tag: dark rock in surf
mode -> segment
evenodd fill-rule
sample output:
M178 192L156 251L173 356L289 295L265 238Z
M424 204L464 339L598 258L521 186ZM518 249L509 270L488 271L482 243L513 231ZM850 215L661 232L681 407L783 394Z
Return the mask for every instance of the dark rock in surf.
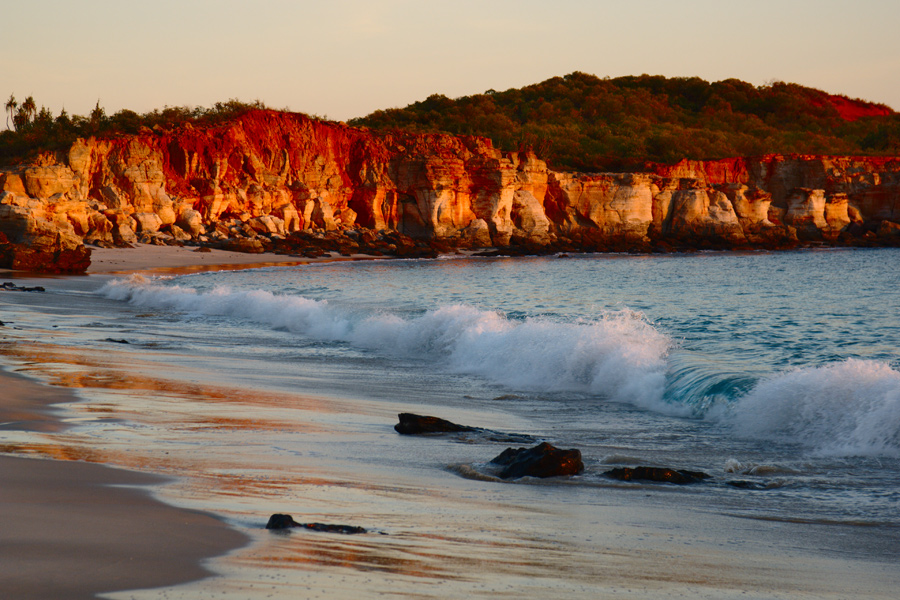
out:
M438 433L448 433L471 432L480 431L476 428L459 425L443 419L431 416L424 416L408 413L402 413L398 415L399 422L394 428L399 434L412 435Z
M301 527L315 531L324 532L346 534L362 534L367 532L365 528L354 526L329 524L315 523L307 523L301 525Z
M28 287L24 286L19 286L11 282L5 282L2 284L0 284L0 289L10 291L33 292L45 292L45 288L41 286Z
M399 422L394 428L399 433L407 435L423 435L460 434L458 439L469 441L473 439L479 439L485 441L514 444L523 444L534 443L534 437L526 434L513 434L475 427L461 425L432 416L424 416L407 413L400 413Z
M698 483L711 477L707 473L664 468L640 466L633 468L626 467L613 469L604 473L604 475L613 479L624 481L644 481L663 482L681 485L687 484Z
M564 450L556 448L546 441L532 448L508 448L489 462L504 467L498 476L503 479L509 479L527 476L543 478L556 476L575 475L582 473L584 469L580 450L574 449Z
M290 515L282 514L273 514L267 522L266 529L277 530L296 528L303 528L323 532L347 534L356 534L367 533L364 528L355 526L315 523L297 523Z
M266 525L265 529L287 529L302 526L298 523L296 523L290 515L282 514L272 514L270 517Z

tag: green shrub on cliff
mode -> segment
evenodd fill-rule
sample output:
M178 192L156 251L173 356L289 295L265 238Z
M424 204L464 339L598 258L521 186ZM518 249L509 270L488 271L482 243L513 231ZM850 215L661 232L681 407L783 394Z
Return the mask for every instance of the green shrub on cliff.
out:
M605 79L578 72L521 88L451 99L437 94L403 108L380 110L349 123L379 130L400 129L421 132L443 132L490 137L496 145L509 151L525 145L535 146L554 168L593 171L642 168L645 162L671 163L683 159L709 159L772 153L851 154L900 154L900 116L886 106L854 100L793 84L778 82L759 87L734 79L710 83L698 78L669 78L648 75Z
M166 107L141 114L124 109L108 117L99 100L88 116L70 116L65 109L54 119L51 112L43 106L38 112L32 96L20 105L12 94L6 104L6 110L12 117L15 128L0 132L0 165L12 164L30 158L39 152L66 150L78 137L101 136L111 136L123 134L136 134L143 128L151 130L158 128L165 130L172 129L188 123L201 125L220 123L235 119L248 111L267 107L258 100L252 103L246 103L233 99L226 102L217 102L211 108L197 107Z

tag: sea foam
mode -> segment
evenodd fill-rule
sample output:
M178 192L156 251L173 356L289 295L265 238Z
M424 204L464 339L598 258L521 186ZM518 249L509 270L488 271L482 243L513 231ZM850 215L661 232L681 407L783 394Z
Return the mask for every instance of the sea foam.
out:
M641 314L629 310L607 311L591 321L561 322L543 318L510 319L500 313L463 305L446 305L415 316L400 316L392 313L360 312L300 296L276 294L263 290L241 291L220 287L204 293L179 285L168 285L139 276L111 281L100 292L107 297L142 307L198 314L236 317L325 341L343 342L383 354L424 359L450 372L475 375L516 390L587 392L657 410L679 412L662 403L667 353L671 344L669 337L655 329Z
M824 366L798 369L781 374L759 383L746 395L738 399L726 418L739 436L799 443L822 455L847 456L900 456L900 373L883 362L854 359L848 360Z

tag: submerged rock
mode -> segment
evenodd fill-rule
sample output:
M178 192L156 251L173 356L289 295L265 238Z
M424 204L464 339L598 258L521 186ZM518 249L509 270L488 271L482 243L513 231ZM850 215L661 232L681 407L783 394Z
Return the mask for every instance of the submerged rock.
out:
M633 468L626 467L613 469L604 473L604 475L613 479L625 481L649 481L670 483L679 485L697 483L711 477L707 473L664 468L640 466Z
M576 449L561 450L546 442L544 442L532 448L508 448L489 462L504 467L499 474L500 479L508 479L529 476L542 478L567 475L576 475L585 471L580 451Z
M759 490L765 490L770 488L766 485L759 482L743 480L731 480L726 482L727 485L740 489Z
M347 534L357 534L366 533L365 528L354 526L317 523L297 523L290 515L282 514L273 514L267 522L266 529L278 530L296 528L303 528L323 532Z
M467 426L456 424L438 417L417 415L410 413L400 413L398 416L400 422L393 427L399 434L412 435L436 433L448 433L471 432L479 431L479 429Z

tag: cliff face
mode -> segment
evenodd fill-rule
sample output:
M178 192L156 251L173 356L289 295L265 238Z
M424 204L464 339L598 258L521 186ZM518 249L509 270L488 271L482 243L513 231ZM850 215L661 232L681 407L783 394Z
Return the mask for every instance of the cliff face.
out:
M83 241L105 244L127 244L139 239L216 241L263 236L276 239L300 230L392 229L411 236L465 247L566 244L587 249L646 247L657 241L716 246L780 244L796 240L835 240L841 236L888 237L896 229L881 224L900 221L900 158L795 157L771 156L657 166L639 174L588 174L552 172L530 152L503 154L484 138L408 134L378 135L362 130L273 111L254 111L227 125L78 141L67 152L42 156L36 163L0 173L0 231L15 243L58 251L78 248Z

